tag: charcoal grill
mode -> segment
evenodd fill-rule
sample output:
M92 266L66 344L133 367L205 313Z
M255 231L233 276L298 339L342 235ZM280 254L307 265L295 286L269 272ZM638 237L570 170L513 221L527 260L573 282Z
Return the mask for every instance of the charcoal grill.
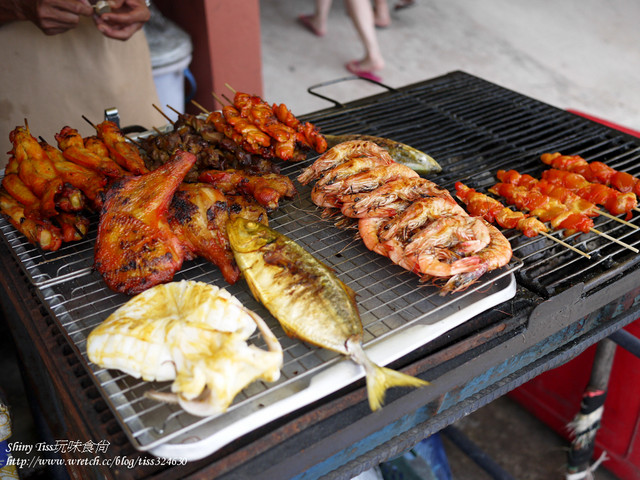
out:
M413 300L397 312L379 313L385 303L364 307L379 312L367 321L369 340L373 342L403 325L429 318L430 312L462 311L478 297L488 297L507 290L511 275L517 279L517 290L459 319L438 335L390 360L391 366L433 381L430 387L413 391L391 390L384 410L370 414L361 378L234 436L206 458L183 465L154 461L155 457L139 450L153 450L158 435L197 435L207 422L186 421L182 412L147 404L142 409L163 420L160 425L143 423L141 435L133 435L127 420L141 416L130 401L120 404L104 393L112 385L116 396L133 396L136 406L138 383L89 366L82 348L89 329L124 301L122 297L106 290L91 268L95 223L86 242L69 245L54 254L40 254L4 224L1 262L8 307L17 311L9 321L18 345L31 366L38 398L58 407L64 422L50 421L58 438L107 439L112 446L105 457L148 459L132 469L122 465L81 469L83 479L99 472L109 477L158 478L204 478L266 475L270 478L335 476L345 478L396 455L416 442L545 370L570 359L591 344L637 318L640 255L595 234L575 235L564 240L591 254L590 260L546 238L527 238L507 230L516 257L507 268L467 292L444 300L427 287L419 289L423 304L417 307ZM450 190L458 180L482 191L494 183L496 170L512 168L538 177L543 167L538 158L545 152L577 154L638 175L639 140L460 71L399 89L384 88L379 94L305 116L328 134L362 133L392 138L430 153L444 169L431 179ZM362 279L361 263L366 259L370 275L393 280L393 287L381 282L372 292L370 284L359 286L361 298L374 303L386 293L402 299L415 294L415 278L375 256L358 245L344 232L315 216L303 193L274 218L275 226L296 237L344 273L352 270L352 282ZM312 370L339 361L330 355L305 352L284 377L294 391L299 369ZM633 246L640 247L640 232L604 217L595 221L598 229ZM188 263L177 277L217 282L208 264L197 261ZM250 304L252 299L239 286L233 292ZM287 349L308 348L281 338ZM284 173L295 176L301 165L287 167ZM316 95L322 85L309 90Z

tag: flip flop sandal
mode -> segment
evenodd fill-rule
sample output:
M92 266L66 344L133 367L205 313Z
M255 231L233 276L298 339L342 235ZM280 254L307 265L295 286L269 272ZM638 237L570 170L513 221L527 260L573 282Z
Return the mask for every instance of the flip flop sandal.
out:
M346 64L346 69L351 73L361 78L371 80L377 82L381 82L382 78L375 74L369 71L359 69L359 63L356 59Z
M323 37L324 33L316 29L311 20L312 17L309 15L300 15L297 19L300 24L308 30L315 35L319 37Z

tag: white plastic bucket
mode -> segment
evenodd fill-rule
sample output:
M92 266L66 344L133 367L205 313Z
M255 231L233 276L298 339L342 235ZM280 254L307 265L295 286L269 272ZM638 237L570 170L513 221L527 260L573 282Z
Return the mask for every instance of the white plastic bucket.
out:
M163 112L173 120L177 119L178 114L166 107L168 105L180 112L185 112L185 73L189 74L189 79L193 78L188 69L192 59L192 44L189 35L174 23L165 17L161 13L152 3L150 7L151 17L144 27L150 50L153 77ZM190 80L190 87L194 92L195 88L194 81Z
M152 68L154 81L163 112L173 120L177 120L177 113L170 109L164 109L168 105L180 112L185 112L185 70L187 70L192 60L191 55L173 64Z

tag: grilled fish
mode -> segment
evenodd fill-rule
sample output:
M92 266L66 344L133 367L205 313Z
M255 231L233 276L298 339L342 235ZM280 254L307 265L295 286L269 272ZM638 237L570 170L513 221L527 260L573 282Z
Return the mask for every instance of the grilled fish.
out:
M228 222L227 229L230 242L237 263L253 294L281 324L287 335L346 356L365 368L369 404L372 410L378 410L382 405L386 389L395 386L419 387L428 383L423 380L376 365L367 356L362 347L363 328L353 290L342 282L329 268L289 238L262 224L238 217Z
M395 161L412 169L421 175L426 175L441 172L442 168L437 161L427 154L408 145L387 138L368 135L356 134L348 134L344 135L324 135L330 148L340 143L353 140L370 141L387 150L393 159Z

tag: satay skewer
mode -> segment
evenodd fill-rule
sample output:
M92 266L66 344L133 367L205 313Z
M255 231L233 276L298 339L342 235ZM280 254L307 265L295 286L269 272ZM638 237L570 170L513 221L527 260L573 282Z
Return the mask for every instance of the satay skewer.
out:
M504 197L510 203L516 205L517 208L530 211L532 215L539 217L546 214L550 215L555 214L553 217L548 219L555 228L562 228L570 230L577 230L584 233L589 232L595 233L628 249L636 253L640 253L638 249L599 230L593 228L593 220L585 215L573 212L565 205L556 199L543 194L537 191L506 183L498 183L489 189L490 192ZM534 205L529 205L524 199L531 198L531 194L535 194L537 203Z
M599 215L604 216L632 228L636 229L640 229L637 225L632 224L629 222L625 220L619 218L609 213L599 209L596 210ZM635 208L633 210L640 211L639 209Z
M521 174L512 168L510 171L498 170L496 175L499 181L530 189L535 189L546 195L556 199L566 205L571 210L578 213L583 213L589 216L601 215L635 229L639 229L640 227L632 224L598 208L596 204L578 195L573 191L561 185L548 182L546 179L538 180L527 174Z
M592 257L589 254L553 236L545 231L547 227L540 221L519 211L514 211L505 206L497 200L479 192L467 186L460 182L456 182L455 186L456 190L456 195L462 202L466 204L471 214L481 216L490 223L496 223L505 228L515 228L522 231L525 236L532 237L540 234L561 245L589 259Z
M225 105L225 103L233 104L234 103L227 98L222 98L219 96L214 92L212 92L212 95L215 100L221 105Z
M90 120L84 115L81 115L82 118L91 126L95 129L98 130L98 127Z

